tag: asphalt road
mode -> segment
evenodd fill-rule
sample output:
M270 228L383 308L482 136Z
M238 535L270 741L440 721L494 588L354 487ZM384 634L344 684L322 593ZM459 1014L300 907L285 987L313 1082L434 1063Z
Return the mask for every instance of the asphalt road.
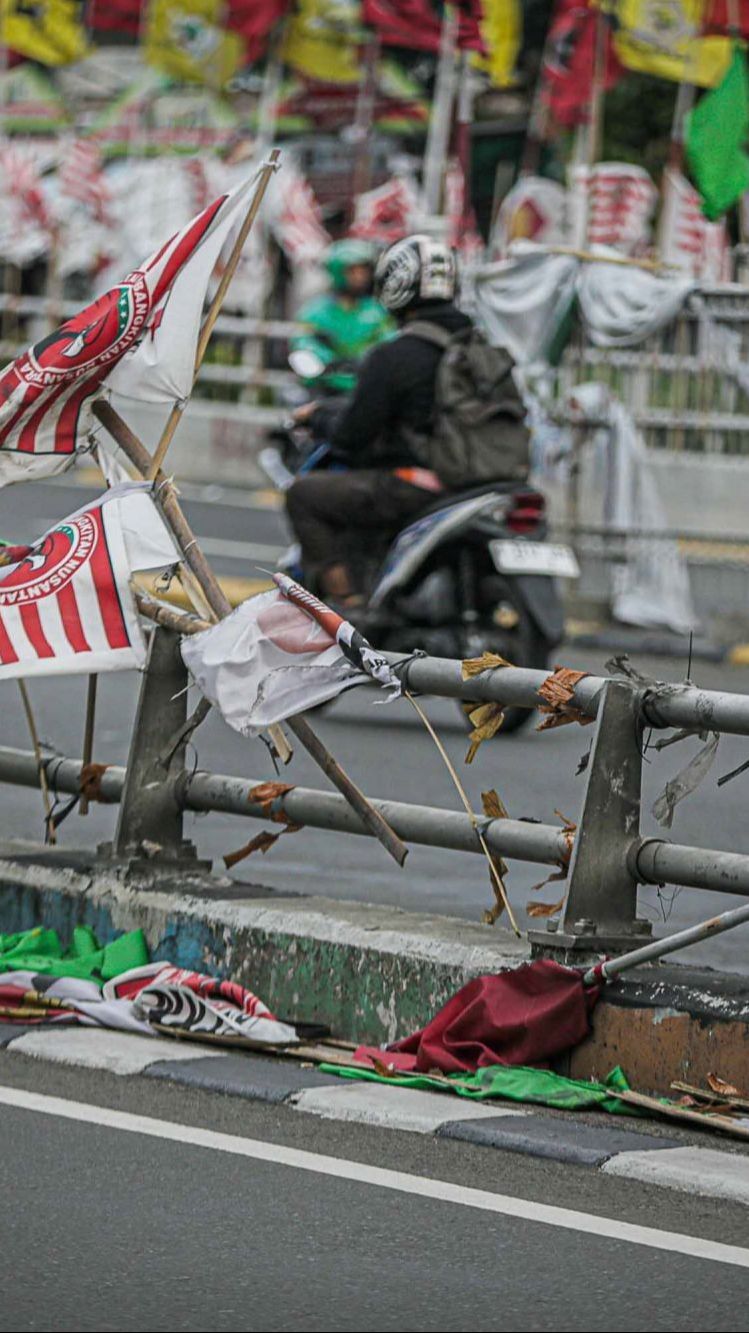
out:
M0 1330L359 1330L599 1330L748 1330L745 1208L557 1164L401 1132L315 1119L284 1107L258 1105L143 1079L45 1065L5 1053L0 1060L0 1184L5 1202Z
M362 838L306 830L283 838L264 858L257 855L235 867L234 879L290 891L391 904L418 911L435 911L477 920L493 899L482 858L414 846L402 872L397 870L379 847ZM574 773L592 733L574 725L540 735L531 730L484 745L470 769L462 765L466 741L455 703L430 699L427 707L464 779L475 809L480 809L480 791L496 786L512 816L554 821L555 812L577 819L585 780ZM457 795L431 741L404 701L382 708L368 694L352 692L315 723L327 745L369 795L457 809ZM248 493L232 495L215 488L185 501L191 520L218 572L255 576L287 540L281 515ZM724 736L714 768L697 793L678 806L670 837L677 841L749 853L748 774L719 790L715 778L748 758L749 741ZM7 540L29 540L94 494L62 478L62 483L19 485L0 492L0 534ZM32 681L31 692L43 738L68 755L81 754L85 678ZM264 744L243 740L213 715L196 735L191 761L205 769L264 780L275 776ZM94 758L124 764L138 685L135 674L120 674L101 677ZM641 909L663 928L676 928L737 904L737 899L703 892L647 889L641 892ZM254 827L234 817L188 815L185 828L203 855L217 858L245 843ZM644 785L644 833L658 831L648 811L663 785L698 749L700 741L689 740L658 755L650 751ZM31 791L2 788L3 835L38 839L42 828L40 801ZM745 932L737 931L689 952L689 959L749 972ZM61 837L68 845L91 845L112 835L114 810L95 805L84 823L75 813L62 828ZM0 683L0 743L29 748L28 736L14 681ZM558 884L531 894L543 870L514 862L507 885L520 918L532 897L555 901ZM705 687L749 692L749 669L696 663L692 678ZM326 785L305 753L297 753L284 778L309 787ZM557 659L570 667L602 670L605 655L561 647ZM683 679L685 662L643 658L639 665L662 679Z

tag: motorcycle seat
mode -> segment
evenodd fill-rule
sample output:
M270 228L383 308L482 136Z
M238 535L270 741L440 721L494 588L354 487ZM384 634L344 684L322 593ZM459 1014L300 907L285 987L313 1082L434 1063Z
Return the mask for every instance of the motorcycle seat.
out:
M496 481L469 488L449 491L441 495L432 503L421 512L421 516L427 515L449 507L464 500L494 493L504 495L522 488L526 484L518 480L512 481Z

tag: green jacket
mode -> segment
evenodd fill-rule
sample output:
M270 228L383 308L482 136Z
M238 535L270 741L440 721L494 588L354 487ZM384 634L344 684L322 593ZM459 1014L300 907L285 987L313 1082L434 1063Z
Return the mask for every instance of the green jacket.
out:
M299 311L297 319L308 327L305 332L293 338L291 344L293 350L311 350L327 365L337 361L359 361L372 346L393 335L397 328L386 311L373 297L363 297L350 304L337 294L331 293L311 299ZM347 391L355 386L355 375L335 373L321 377L327 387ZM318 379L305 381L309 387L320 384Z

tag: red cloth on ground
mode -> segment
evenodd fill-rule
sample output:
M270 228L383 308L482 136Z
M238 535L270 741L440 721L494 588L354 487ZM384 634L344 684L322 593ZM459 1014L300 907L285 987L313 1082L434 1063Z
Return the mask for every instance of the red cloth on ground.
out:
M500 1065L547 1066L550 1060L583 1041L590 1031L590 1014L598 997L598 988L584 988L581 973L544 958L503 973L479 976L462 987L423 1029L393 1044L390 1048L359 1047L354 1058L370 1064L375 1060L404 1072L427 1072L436 1068L445 1073L471 1072L482 1066Z

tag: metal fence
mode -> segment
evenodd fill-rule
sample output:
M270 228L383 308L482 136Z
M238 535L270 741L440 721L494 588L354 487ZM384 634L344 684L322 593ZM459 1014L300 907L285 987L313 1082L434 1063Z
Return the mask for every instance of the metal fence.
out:
M460 661L417 656L404 663L397 654L388 654L410 691L442 697L546 709L559 721L596 720L582 814L576 829L503 818L487 818L394 801L372 802L405 842L480 854L480 833L493 855L553 866L569 882L563 918L529 934L535 950L575 959L629 947L647 938L651 924L637 917L637 884L668 884L749 896L749 856L670 843L666 838L644 838L639 830L644 730L678 728L690 733L715 732L749 736L749 696L633 679L555 672L552 693L545 672L514 668L490 669L464 680ZM81 760L44 755L42 764L48 785L54 792L121 804L110 854L112 865L148 864L149 871L191 864L197 852L183 837L183 811L218 811L252 819L280 820L341 833L367 835L367 828L341 795L285 785L270 798L251 780L185 769L186 677L175 632L160 627L153 632L127 768L84 766ZM40 767L34 754L0 746L0 781L38 788Z

